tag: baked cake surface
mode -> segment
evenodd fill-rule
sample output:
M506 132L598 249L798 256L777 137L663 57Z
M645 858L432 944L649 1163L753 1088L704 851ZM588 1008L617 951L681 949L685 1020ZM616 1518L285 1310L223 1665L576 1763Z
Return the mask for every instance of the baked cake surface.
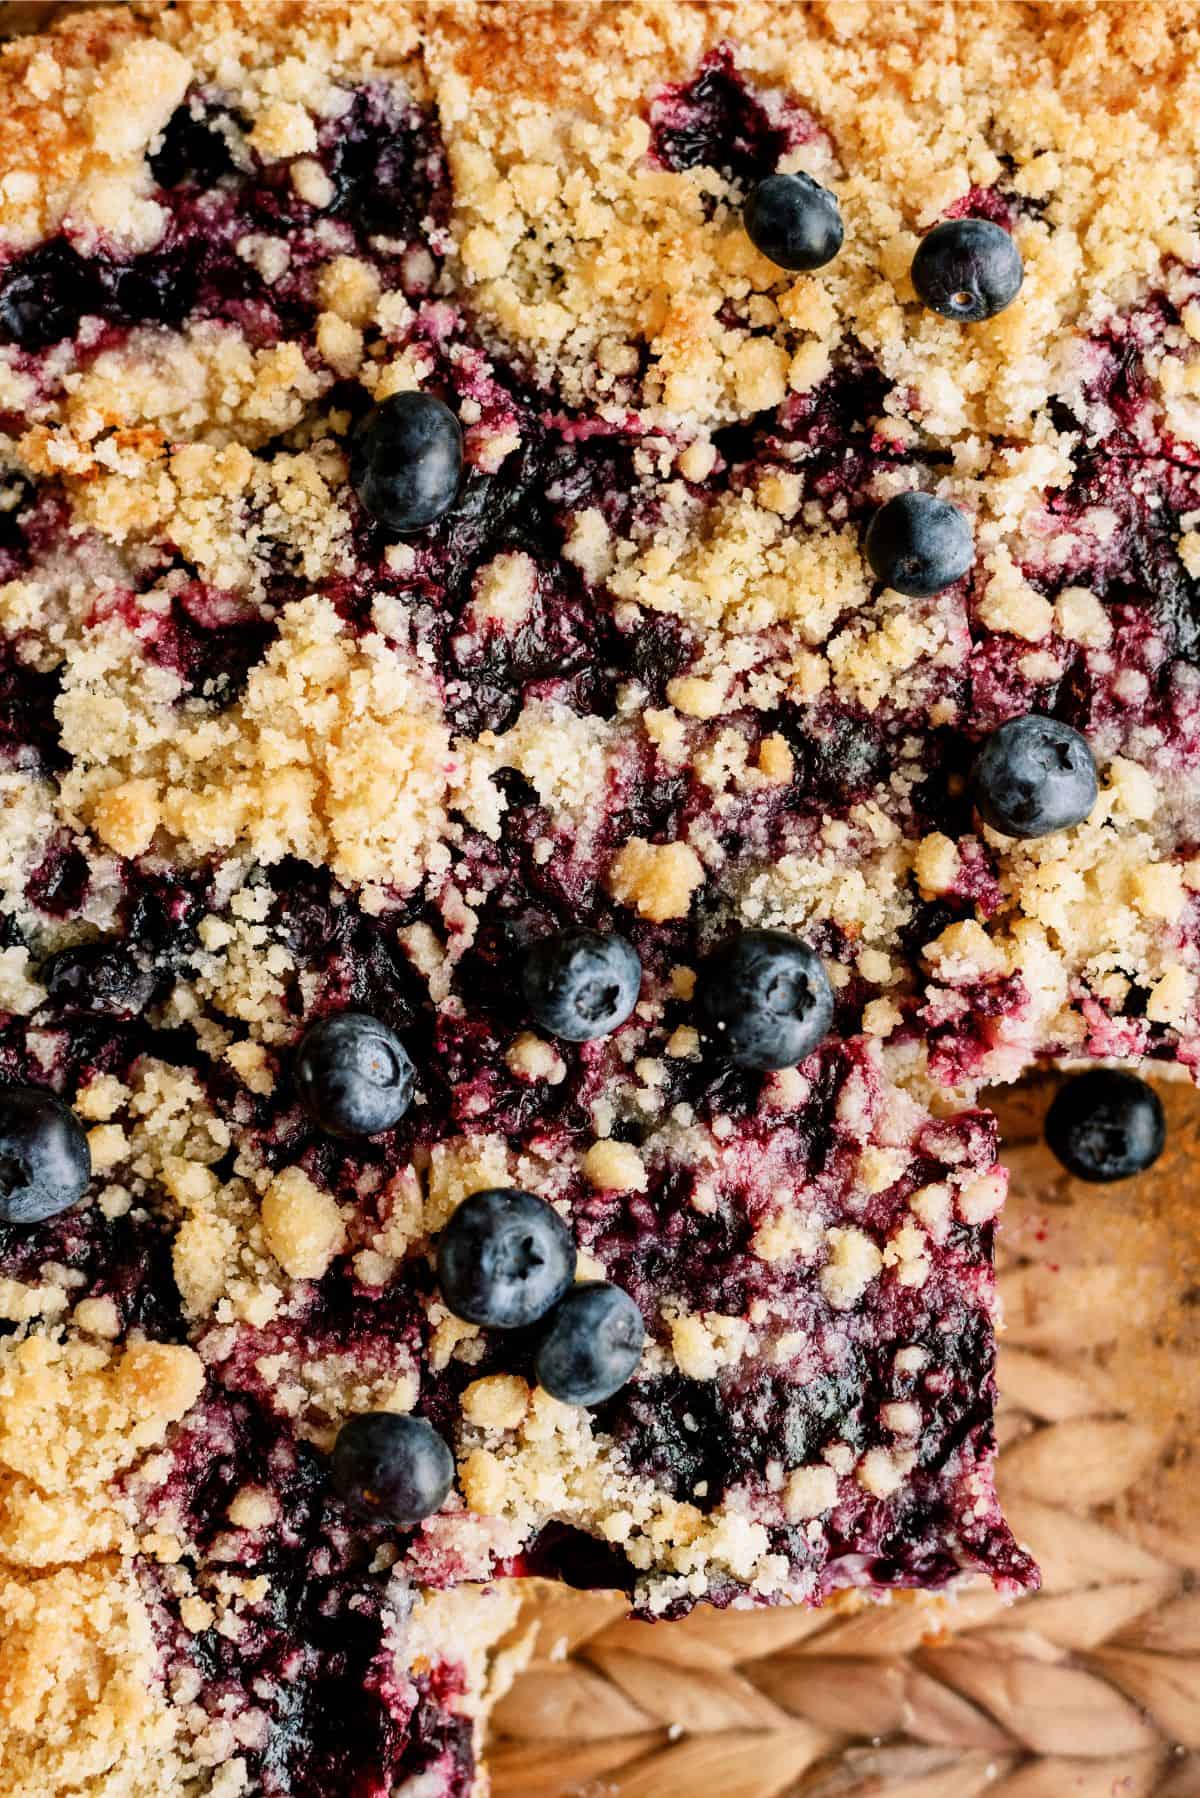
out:
M1036 1576L1001 1520L992 1487L993 1233L1005 1186L979 1088L1053 1054L1195 1061L1200 437L1197 31L1191 6L277 4L85 9L4 53L0 115L0 878L0 1080L59 1095L86 1128L91 1180L80 1204L0 1231L1 1757L14 1792L462 1794L476 1775L461 1691L481 1686L487 1600L437 1590L525 1570L627 1589L641 1611L949 1584L978 1569L1015 1590ZM570 1227L580 1280L609 1282L637 1303L647 1338L633 1378L590 1407L552 1397L536 1378L541 1329L480 1326L447 1305L434 1244L466 1197L510 1187L549 1202ZM731 1060L698 1002L716 946L756 929L794 932L826 970L833 1028L795 1064L764 1073ZM1071 828L1014 838L980 821L966 775L980 744L1030 713L1081 732L1098 769L1096 804ZM415 1527L362 1518L329 1484L330 1454L346 1421L373 1412L424 1417L454 1453L453 1487ZM386 1129L335 1136L303 1104L297 1051L315 1023L349 1012L388 1027L412 1069L412 1102ZM642 984L620 1027L581 1043L535 1025L521 979L532 945L581 926L632 945ZM462 480L430 524L396 528L370 506L372 409L416 392L445 402L462 435ZM920 304L908 273L923 233L955 218L1003 227L1025 265L1017 297L969 326ZM903 594L873 576L863 537L882 505L912 491L953 502L974 544L970 570L930 595ZM837 196L845 243L824 267L788 274L751 244L742 204L775 173L808 174Z

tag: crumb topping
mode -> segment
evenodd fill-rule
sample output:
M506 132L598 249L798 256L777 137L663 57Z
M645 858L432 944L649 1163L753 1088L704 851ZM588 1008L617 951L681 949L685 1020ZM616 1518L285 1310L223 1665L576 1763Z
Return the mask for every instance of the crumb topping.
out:
M0 1659L0 1738L10 1791L21 1798L91 1788L132 1797L184 1789L191 1767L176 1746L176 1719L165 1695L153 1623L129 1571L102 1559L26 1575L8 1567L0 1577L0 1613L4 1625Z
M191 728L179 717L179 678L144 658L135 632L95 629L62 686L62 740L75 759L61 790L67 818L93 824L102 843L124 855L145 854L159 829L182 851L198 858L245 847L266 865L290 854L333 867L343 877L413 886L445 858L438 841L447 827L446 802L453 766L448 739L422 671L373 634L350 641L330 604L313 597L284 610L277 640L249 677L242 700L222 713L200 715Z

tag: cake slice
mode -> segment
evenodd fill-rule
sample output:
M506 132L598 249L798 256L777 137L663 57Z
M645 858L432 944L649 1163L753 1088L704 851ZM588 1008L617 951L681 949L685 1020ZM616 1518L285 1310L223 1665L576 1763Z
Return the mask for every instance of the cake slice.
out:
M374 1027L404 1055L412 931L344 894L322 907L296 868L279 888L244 886L221 913L194 910L194 940L168 934L171 994L131 1017L126 988L143 975L135 946L119 934L55 952L26 1018L11 1017L3 1041L14 1092L26 1095L47 1070L72 1088L96 1187L93 1201L6 1228L0 1263L7 1312L30 1333L19 1353L44 1354L62 1337L88 1355L136 1342L186 1364L195 1401L132 1494L143 1531L221 1560L232 1552L226 1512L244 1490L262 1496L260 1527L273 1537L294 1502L304 1518L287 1529L306 1554L312 1527L362 1531L363 1491L339 1478L337 1445L364 1415L422 1416L453 1451L452 1474L399 1536L386 1501L363 1537L416 1584L439 1586L505 1571L557 1571L578 1582L624 1585L650 1614L741 1595L818 1601L840 1587L940 1586L980 1569L1015 1589L1033 1576L1000 1521L990 1483L994 1301L991 1240L1005 1185L989 1115L962 1109L937 1118L889 1078L873 1038L827 1039L795 1066L764 1075L702 1049L689 973L677 966L662 989L644 977L635 1015L610 1035L578 1046L447 1004L436 1061L456 1069L452 1085L420 1080L402 1120L370 1137L331 1134L326 1106L337 1094L315 1051L330 1019L394 1018ZM544 1363L546 1332L576 1292L618 1293L637 1318L634 1351L586 1393ZM470 1210L523 1203L518 1235L488 1264L446 1258ZM542 1290L542 1270L560 1238L570 1247L553 1291ZM270 1042L229 1030L240 1008L256 1012ZM370 1013L328 1010L328 992L354 993ZM45 1123L11 1148L48 1155Z
M6 1338L0 1358L0 1620L0 1763L13 1798L78 1793L324 1794L340 1784L365 1795L412 1791L438 1798L465 1798L478 1790L480 1738L488 1704L519 1663L519 1642L500 1648L517 1618L516 1586L423 1595L409 1585L381 1546L368 1547L324 1515L316 1459L261 1426L239 1462L236 1408L205 1401L203 1364L187 1346L137 1339L115 1346L102 1329ZM165 1508L164 1481L187 1450L204 1456L196 1471L207 1493L193 1516Z

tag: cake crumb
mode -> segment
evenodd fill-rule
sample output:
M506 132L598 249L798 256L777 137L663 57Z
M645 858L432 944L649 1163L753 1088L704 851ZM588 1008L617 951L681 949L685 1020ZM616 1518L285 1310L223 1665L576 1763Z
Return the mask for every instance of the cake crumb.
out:
M595 1189L600 1191L639 1192L648 1190L649 1176L643 1159L632 1144L606 1139L595 1142L583 1157L581 1168L586 1178Z
M688 915L693 895L704 882L704 868L694 848L681 842L658 845L634 836L618 853L610 869L608 884L613 896L621 902L630 905L644 918L659 923Z
M289 1167L276 1174L262 1200L262 1221L268 1247L285 1272L295 1279L320 1279L345 1247L346 1235L344 1220L334 1197L317 1187L299 1167Z
M838 1476L832 1467L818 1463L795 1468L787 1477L783 1500L785 1514L790 1522L796 1523L825 1515L836 1505L838 1494Z

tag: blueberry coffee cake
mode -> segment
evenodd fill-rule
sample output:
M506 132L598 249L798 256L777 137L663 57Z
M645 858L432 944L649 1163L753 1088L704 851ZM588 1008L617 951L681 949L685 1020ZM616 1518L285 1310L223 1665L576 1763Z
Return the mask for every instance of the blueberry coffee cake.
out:
M0 1752L10 1794L464 1798L479 1779L473 1738L517 1573L625 1589L638 1612L949 1588L979 1572L1015 1593L1037 1577L1000 1515L993 1487L994 1233L1006 1186L981 1089L1049 1058L1197 1063L1200 911L1200 17L1190 4L467 0L152 0L119 9L80 7L0 60ZM1108 1071L1059 1112L1054 1146L1085 1177L1120 1177L1158 1152L1162 1120L1135 1076Z

